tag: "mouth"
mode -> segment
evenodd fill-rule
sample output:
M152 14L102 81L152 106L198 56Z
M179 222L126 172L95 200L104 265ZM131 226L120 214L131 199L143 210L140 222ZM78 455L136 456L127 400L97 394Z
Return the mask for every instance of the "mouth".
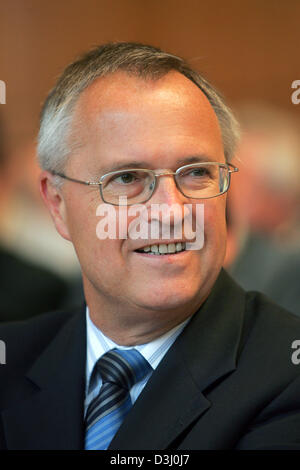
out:
M142 248L135 250L136 253L141 253L149 255L157 256L174 255L178 253L180 253L186 250L186 246L185 242L178 242L174 243L158 244L148 245Z

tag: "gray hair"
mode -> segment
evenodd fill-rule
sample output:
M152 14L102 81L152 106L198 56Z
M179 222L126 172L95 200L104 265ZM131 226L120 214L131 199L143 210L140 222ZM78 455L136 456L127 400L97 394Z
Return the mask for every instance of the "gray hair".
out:
M182 58L162 51L158 48L137 43L117 42L119 43L109 43L95 48L85 54L66 68L49 94L42 109L40 123L40 129L38 139L38 154L40 166L44 169L50 171L63 171L67 158L72 152L72 144L69 140L72 121L72 112L80 94L97 78L106 76L118 71L122 71L146 79L157 80L171 71L178 71L198 86L208 99L214 110L219 122L223 141L224 153L227 163L233 157L239 137L239 126L232 112L225 103L222 97L210 83L196 71L191 68Z

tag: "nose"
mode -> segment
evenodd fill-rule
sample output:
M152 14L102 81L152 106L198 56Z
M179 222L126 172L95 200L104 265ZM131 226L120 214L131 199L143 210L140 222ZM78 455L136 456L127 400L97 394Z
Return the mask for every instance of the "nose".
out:
M152 196L149 202L158 204L156 203L162 204L162 203L170 205L177 203L178 204L182 204L188 200L180 191L177 186L175 181L174 174L171 172L165 171L167 172L157 173L156 187Z
M146 203L147 209L146 216L149 223L154 226L159 225L163 234L165 229L167 233L172 226L172 231L181 230L185 214L184 211L184 205L187 201L187 199L178 189L172 173L167 171L157 176L156 188L150 200Z

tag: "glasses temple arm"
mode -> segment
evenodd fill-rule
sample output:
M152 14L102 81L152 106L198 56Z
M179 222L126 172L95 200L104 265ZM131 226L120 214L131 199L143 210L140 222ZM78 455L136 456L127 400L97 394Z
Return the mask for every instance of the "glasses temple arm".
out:
M58 176L62 178L70 181L75 182L86 185L96 185L98 186L102 184L102 182L92 182L79 180L74 178L70 177L67 176L62 173L58 172L52 172L53 175Z
M238 168L233 165L229 163L228 164L229 168L230 166L229 171L231 173L238 172L239 170L239 168Z

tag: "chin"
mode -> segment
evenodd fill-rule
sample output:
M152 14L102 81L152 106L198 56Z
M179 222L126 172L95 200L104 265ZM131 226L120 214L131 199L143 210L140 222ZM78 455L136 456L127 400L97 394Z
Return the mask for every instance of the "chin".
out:
M157 311L170 310L178 309L188 305L196 302L199 295L199 289L181 289L177 288L167 289L163 289L161 286L157 289L152 289L150 293L149 290L141 299L140 297L139 305L145 308Z

